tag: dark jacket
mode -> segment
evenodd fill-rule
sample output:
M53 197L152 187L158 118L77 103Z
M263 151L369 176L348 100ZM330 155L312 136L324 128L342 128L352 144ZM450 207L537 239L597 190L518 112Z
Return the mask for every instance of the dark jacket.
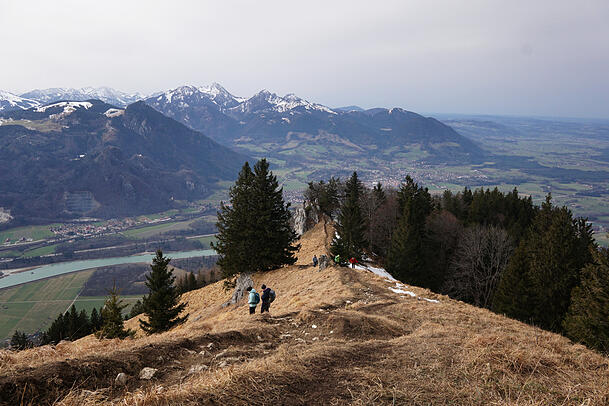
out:
M268 286L267 288L263 290L263 295L262 293L261 298L262 302L266 303L270 302L270 292L271 290Z

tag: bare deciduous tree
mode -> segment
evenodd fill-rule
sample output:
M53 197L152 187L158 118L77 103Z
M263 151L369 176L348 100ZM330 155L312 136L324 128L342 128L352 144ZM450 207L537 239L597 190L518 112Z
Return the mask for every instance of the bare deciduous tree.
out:
M374 212L374 214L370 219L367 231L367 239L372 252L384 258L391 244L391 237L396 226L399 215L399 207L395 192L389 189L385 202L380 205Z
M507 265L513 250L513 244L507 232L500 228L492 226L473 226L464 231L451 262L449 275L445 283L445 292L452 297L465 301L480 307L489 308L491 304L492 296L504 270Z

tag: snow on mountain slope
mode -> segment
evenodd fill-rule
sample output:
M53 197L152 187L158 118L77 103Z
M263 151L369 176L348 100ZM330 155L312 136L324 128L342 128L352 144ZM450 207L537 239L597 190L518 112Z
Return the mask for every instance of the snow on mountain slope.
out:
M178 101L182 106L187 107L191 104L203 101L210 101L221 110L234 107L246 99L234 96L223 87L217 83L212 83L211 85L198 87L190 85L181 86L156 95L148 99L149 103L158 104L168 104Z
M39 107L34 110L37 112L46 112L47 109L57 107L64 107L64 113L69 113L74 111L78 108L83 108L88 109L92 107L92 103L88 102L61 102L47 105Z
M80 89L68 88L59 88L37 89L28 92L21 95L23 97L35 100L42 104L52 103L58 101L80 101L92 99L98 99L110 104L120 107L124 107L145 97L140 93L130 94L107 87L100 87L96 88L90 87L85 87Z
M265 89L256 94L243 102L232 110L244 113L252 113L260 111L269 110L282 113L299 108L303 108L306 110L314 110L336 115L337 113L325 106L307 101L293 94L288 94L282 97Z
M197 103L203 101L209 101L214 105L216 105L221 112L235 115L253 113L263 111L271 111L282 113L290 111L298 108L303 108L310 111L319 111L331 114L337 113L325 106L307 101L293 94L288 94L282 97L270 92L266 90L261 91L249 98L239 97L233 95L218 83L212 83L211 85L203 86L182 86L157 95L148 99L148 103L153 105L179 103L184 107L190 107L193 103Z
M13 94L12 93L0 90L0 111L7 111L17 109L27 109L33 107L39 106L41 104L39 102Z

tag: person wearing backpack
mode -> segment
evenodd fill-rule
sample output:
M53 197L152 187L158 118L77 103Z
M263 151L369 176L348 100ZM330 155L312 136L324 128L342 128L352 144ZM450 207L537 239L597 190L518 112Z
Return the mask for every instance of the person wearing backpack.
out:
M255 290L253 287L249 287L246 289L249 293L248 301L249 305L249 314L254 314L257 305L260 301L260 295Z
M265 311L269 312L270 304L275 300L276 296L275 292L271 289L266 286L267 285L262 285L263 295L262 293L261 300L262 298L261 313Z

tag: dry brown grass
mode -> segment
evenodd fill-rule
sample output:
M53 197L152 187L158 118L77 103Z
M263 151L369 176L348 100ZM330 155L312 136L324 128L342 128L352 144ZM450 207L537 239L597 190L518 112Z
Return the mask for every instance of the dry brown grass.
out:
M99 341L90 337L71 343L14 353L0 352L0 390L9 390L8 377L21 394L25 378L44 387L42 381L62 374L75 377L72 390L66 381L55 397L44 396L45 392L24 389L25 398L37 403L65 405L120 404L138 405L261 404L310 404L496 405L609 405L609 359L559 336L415 287L407 287L420 297L440 299L435 303L393 293L388 288L394 284L368 272L335 267L319 272L308 265L314 252L320 254L330 240L322 224L303 236L299 262L293 266L254 276L256 288L265 283L277 291L277 299L271 308L271 315L249 316L245 300L235 306L221 307L231 296L217 283L184 295L190 317L187 323L167 333L125 341ZM141 382L132 376L126 389L113 387L115 373L125 371L134 376L143 365L159 368L159 375L151 382ZM191 365L204 365L208 368L191 375L186 373ZM90 380L76 378L78 373L90 375ZM132 320L127 323L135 328L138 321Z

